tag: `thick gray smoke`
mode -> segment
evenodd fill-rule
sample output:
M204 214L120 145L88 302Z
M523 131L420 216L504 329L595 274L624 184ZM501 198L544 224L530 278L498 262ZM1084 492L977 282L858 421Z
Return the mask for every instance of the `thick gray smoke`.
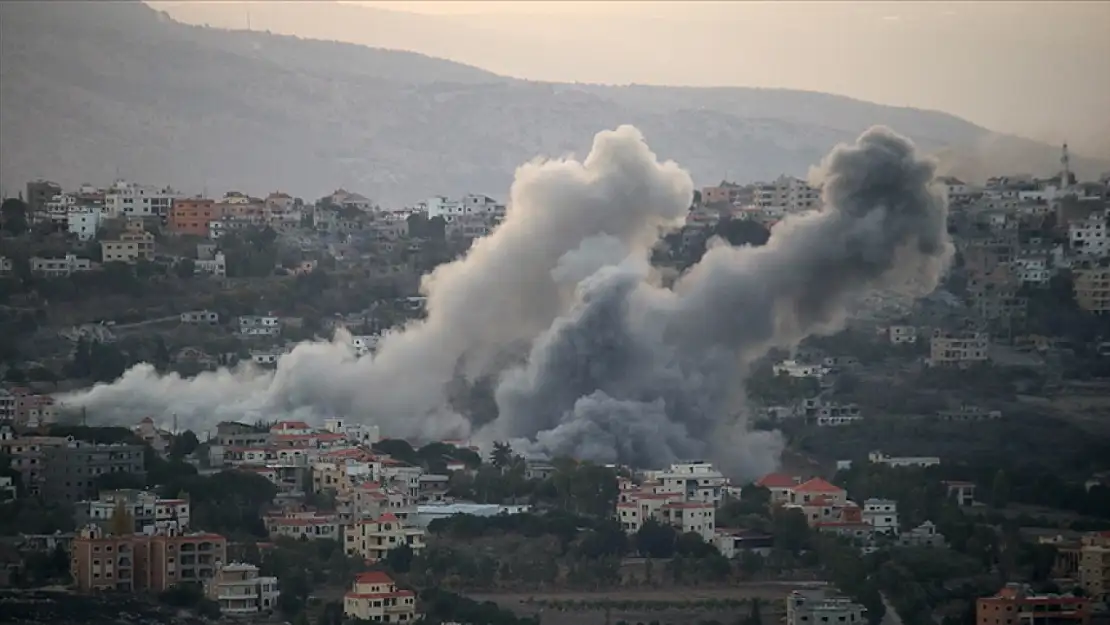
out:
M742 411L742 380L749 365L774 347L791 348L808 335L840 330L850 307L873 288L912 289L919 295L934 289L953 252L945 227L946 204L931 188L934 164L917 156L910 141L877 127L863 134L855 145L837 147L813 176L823 184L823 211L786 218L774 228L767 246L735 248L719 243L669 291L646 281L648 266L642 251L630 251L623 264L605 267L580 283L578 304L536 340L527 364L506 373L496 395L501 416L485 435L533 440L535 451L614 462L659 463L709 454L733 471L749 475L773 464L780 448L773 434L748 434Z
M806 336L840 329L851 305L873 288L909 290L916 294L932 290L951 255L942 200L930 190L934 165L917 156L910 142L883 128L868 130L854 145L837 147L814 174L824 185L824 210L780 221L766 247L734 248L720 242L670 288L664 288L648 260L653 243L685 217L694 188L688 175L671 162L660 164L634 127L599 134L587 159L529 163L518 170L507 219L493 234L477 242L465 258L437 269L422 284L428 299L428 318L384 339L377 357L355 358L345 339L299 345L270 373L249 368L205 374L191 380L157 376L149 366L136 367L115 383L68 398L108 420L123 421L149 414L166 420L175 412L183 426L201 430L225 419L300 417L313 420L335 414L379 423L386 435L430 439L471 435L481 442L509 438L530 451L652 466L683 458L709 456L737 475L750 476L775 468L783 444L776 433L750 432L744 410L743 380L751 363L772 348L794 346ZM447 407L446 388L459 370L471 380L496 374L498 418L475 433L468 419Z

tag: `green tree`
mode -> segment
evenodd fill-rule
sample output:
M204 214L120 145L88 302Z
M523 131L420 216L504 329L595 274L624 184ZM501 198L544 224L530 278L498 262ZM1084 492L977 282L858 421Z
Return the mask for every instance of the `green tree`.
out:
M503 471L511 464L513 457L513 452L511 446L506 442L498 441L494 443L494 447L490 455L491 464L496 468Z
M1000 469L996 473L993 480L991 494L991 505L997 508L1005 508L1008 504L1010 500L1010 485L1009 480L1004 470Z
M170 449L170 457L176 459L180 459L193 453L199 447L200 443L198 438L194 432L190 430L186 431L173 437Z
M635 534L634 540L637 551L644 557L653 558L671 558L675 552L677 536L675 530L668 525L664 525L649 517Z
M191 259L186 258L177 263L177 264L174 268L175 273L179 278L184 280L193 278L196 272L196 263Z
M745 621L745 625L762 625L761 601L758 597L754 597L751 601L751 606L750 611Z
M27 231L29 222L28 215L28 205L20 199L16 198L6 198L0 205L0 228L9 233L17 236L22 234Z
M406 544L402 544L389 550L386 554L385 562L387 567L391 570L397 573L408 573L411 567L414 556L414 552L410 546Z
M797 554L808 545L809 537L809 527L804 514L799 509L776 509L772 517L772 531L775 547Z

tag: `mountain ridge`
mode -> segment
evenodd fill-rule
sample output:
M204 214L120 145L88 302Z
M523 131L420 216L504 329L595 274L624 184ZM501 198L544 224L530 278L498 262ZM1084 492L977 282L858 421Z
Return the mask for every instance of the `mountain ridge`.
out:
M837 142L850 140L874 122L889 125L931 152L956 147L967 152L989 143L996 152L1028 153L1028 168L1052 171L1057 157L1053 147L993 133L948 114L884 106L825 94L739 88L650 87L548 83L503 77L482 69L415 53L250 31L231 31L182 24L139 2L121 3L0 3L0 136L19 149L0 151L0 182L13 189L36 177L54 178L67 185L123 178L216 193L232 187L261 193L279 187L311 198L343 186L389 203L412 202L435 193L455 194L470 191L505 197L516 166L539 155L553 157L584 152L595 132L624 123L637 124L661 158L674 159L690 171L700 186L728 177L742 181L773 177L781 173L802 175Z

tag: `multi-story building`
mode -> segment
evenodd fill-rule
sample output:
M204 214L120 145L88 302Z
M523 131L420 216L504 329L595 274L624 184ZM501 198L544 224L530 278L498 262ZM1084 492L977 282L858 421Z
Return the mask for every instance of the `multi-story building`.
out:
M200 273L211 275L218 277L226 277L227 273L226 255L222 252L216 252L211 259L199 259L194 262L195 270Z
M1077 304L1081 309L1097 314L1104 314L1110 312L1110 266L1105 263L1091 262L1084 262L1072 268L1074 291Z
M219 568L214 576L205 581L205 593L208 598L218 603L222 613L229 614L248 614L269 611L275 608L280 594L277 577L260 576L258 566L242 563L230 563Z
M1071 249L1078 254L1098 258L1110 256L1110 211L1103 211L1090 213L1086 219L1074 221L1068 225L1068 238Z
M964 367L980 363L986 363L989 359L989 337L986 333L978 332L955 334L938 329L933 332L930 344L930 366L947 366Z
M819 379L830 373L830 369L820 364L801 363L795 360L785 360L772 366L773 372L776 376L784 375L797 378L814 378Z
M419 553L425 546L423 529L405 526L398 517L389 512L374 520L361 520L347 526L343 532L345 552L350 556L360 557L369 562L375 562L384 558L391 549L407 544L414 552Z
M721 204L728 204L737 206L748 205L753 202L754 187L724 182L715 187L704 187L701 192L702 205Z
M802 400L801 415L819 427L835 427L851 425L862 421L863 417L859 406L853 403L844 404L819 397Z
M176 234L203 237L209 237L209 225L212 221L219 220L222 216L214 200L205 198L177 198L172 200L172 210L170 214L169 227Z
M96 494L96 477L108 473L122 472L145 476L143 446L130 444L96 444L73 440L64 445L47 448L43 464L43 495L51 500L70 503L88 499Z
M867 610L862 605L855 603L846 597L836 595L824 588L814 588L794 591L787 597L785 625L808 625L823 624L860 625L866 622Z
M183 195L169 187L163 188L137 184L118 179L106 192L104 198L105 213L112 217L157 217L164 218L170 216L173 200Z
M124 230L116 240L101 240L102 261L106 263L111 262L121 262L133 265L139 259L148 260L153 260L155 243L153 234L146 231L142 221L138 219L133 219L128 222Z
M55 422L57 417L56 410L56 401L52 396L33 393L27 388L18 387L11 389L10 393L13 403L12 421L16 426L31 427L37 427Z
M183 499L161 499L153 492L126 489L101 492L97 499L77 502L74 507L74 515L76 527L98 526L106 530L110 528L111 521L121 507L134 520L134 531L138 533L149 533L156 529L174 527L180 530L188 529L190 521L190 506L188 501Z
M46 209L46 205L56 196L62 193L62 187L56 183L42 179L28 182L26 186L26 201L28 212L27 218L29 221Z
M873 527L876 534L895 535L899 533L899 522L897 508L897 501L872 498L865 500L862 512L862 520Z
M1088 625L1090 621L1090 602L1088 598L1052 594L1042 595L1034 595L1027 586L1011 583L1002 588L996 596L978 598L976 604L976 625Z
M66 213L67 229L69 234L73 235L80 241L88 241L95 238L99 229L101 220L101 211L94 207L79 207Z
M450 223L459 218L470 216L481 215L499 219L504 217L506 213L506 206L487 196L474 194L469 194L458 200L449 200L442 196L435 196L426 201L427 215L429 219L439 217Z
M329 539L341 542L343 526L335 515L319 514L315 512L296 512L275 516L265 516L263 521L271 537L285 537L308 540L317 539Z
M33 495L41 495L44 476L45 461L51 449L66 446L71 440L61 437L33 436L15 436L11 428L4 424L0 429L0 452L11 459L11 468L20 472L21 481L27 493Z
M172 529L157 530L154 535L133 535L133 543L138 563L136 571L136 587L160 593L177 583L201 583L213 577L227 560L227 539L221 535L208 533L185 533Z
M781 176L775 181L768 183L758 183L755 187L753 193L753 204L760 209L780 216L786 214L803 212L816 209L820 206L820 190L812 187L804 181L790 176Z
M659 482L657 492L682 494L684 502L710 503L716 506L721 502L724 489L729 480L710 463L706 461L693 461L673 464L667 470L649 472L644 476L651 482Z
M79 272L92 270L92 262L86 258L79 258L72 254L68 254L61 258L52 258L34 257L30 259L30 266L32 273L48 277L64 277Z
M887 328L887 332L890 343L895 345L906 344L915 344L917 340L917 328L914 326L894 325Z
M1081 540L1078 567L1079 582L1089 597L1098 602L1105 602L1110 601L1110 532L1098 532L1083 536Z
M81 528L75 537L70 550L70 573L76 588L80 591L106 591L113 590L131 592L141 588L136 583L136 559L133 536L116 536L107 534L97 526Z
M384 572L374 571L359 574L352 585L351 590L344 595L344 616L364 621L390 623L408 623L420 619L422 615L416 613L415 594L412 590L399 590L392 578Z
M277 336L280 332L280 322L277 316L241 316L238 318L239 334L245 336Z

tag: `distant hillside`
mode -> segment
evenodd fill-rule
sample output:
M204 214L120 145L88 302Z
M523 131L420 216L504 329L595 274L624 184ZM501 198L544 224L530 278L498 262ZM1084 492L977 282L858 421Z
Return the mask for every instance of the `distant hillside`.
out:
M253 32L229 31L183 25L137 2L0 2L0 182L11 192L32 177L50 177L66 184L109 181L118 175L151 183L171 183L188 190L217 192L234 187L259 193L279 188L311 198L342 186L388 202L414 201L433 193L483 192L504 197L516 166L536 156L583 152L595 132L623 123L637 124L660 156L677 160L692 171L699 184L711 184L724 177L740 180L767 178L783 172L802 174L833 145L876 123L887 123L931 151L947 148L967 162L991 162L988 151L1005 152L1022 171L1048 172L1056 169L1057 148L997 135L946 114L881 106L825 94L757 89L711 89L561 85L507 79L476 68L417 54ZM1079 162L1093 172L1106 164Z

